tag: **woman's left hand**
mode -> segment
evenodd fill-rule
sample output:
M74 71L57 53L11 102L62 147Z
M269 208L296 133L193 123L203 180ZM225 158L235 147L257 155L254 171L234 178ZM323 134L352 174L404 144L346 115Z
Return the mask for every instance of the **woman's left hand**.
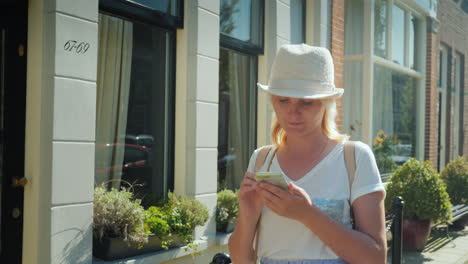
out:
M306 215L305 213L313 207L311 200L309 196L305 191L305 190L297 186L293 183L288 183L288 190L284 190L274 185L264 182L258 184L261 189L261 196L263 200L265 205L278 215L290 218L299 221Z

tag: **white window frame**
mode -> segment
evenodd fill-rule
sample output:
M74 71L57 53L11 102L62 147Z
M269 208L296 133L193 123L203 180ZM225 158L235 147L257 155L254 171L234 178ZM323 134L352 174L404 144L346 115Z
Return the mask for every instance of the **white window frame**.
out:
M404 74L417 79L417 83L416 87L417 91L416 128L416 144L415 157L419 159L424 159L425 125L425 83L426 39L426 19L421 13L401 1L395 0L389 0L387 3L387 21L388 29L386 34L387 42L387 57L383 58L374 54L374 1L364 1L364 14L363 55L349 55L344 57L344 62L359 61L363 61L363 98L362 113L363 113L362 140L369 145L372 145L373 139L373 97L374 65L379 65L384 67ZM394 3L405 11L405 65L400 65L391 61L392 55L392 10ZM421 40L421 47L414 51L414 55L419 60L414 64L418 64L418 70L411 69L409 61L409 28L411 15L420 20L419 26L415 33L415 39Z

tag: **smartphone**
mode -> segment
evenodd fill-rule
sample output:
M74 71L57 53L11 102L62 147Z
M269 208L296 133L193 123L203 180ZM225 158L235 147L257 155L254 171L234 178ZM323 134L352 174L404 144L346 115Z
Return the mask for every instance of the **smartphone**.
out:
M257 172L255 176L256 181L258 182L265 181L269 183L279 187L285 190L289 189L288 188L288 183L285 178L281 173L267 172Z

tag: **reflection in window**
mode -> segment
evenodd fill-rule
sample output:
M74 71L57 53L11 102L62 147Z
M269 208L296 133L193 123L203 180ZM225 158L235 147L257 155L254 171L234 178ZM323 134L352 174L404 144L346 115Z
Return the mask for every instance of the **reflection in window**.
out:
M385 173L391 172L396 166L402 164L411 157L415 156L416 128L416 111L417 107L416 94L416 85L417 81L413 78L398 72L376 65L374 69L373 122L373 133L375 137L374 144L374 153L377 147L382 147L382 153L376 156L380 172Z
M376 55L386 58L387 54L387 36L386 38L387 32L387 0L376 0L374 10L375 11L374 16L374 51Z
M150 0L126 0L128 1L137 3L144 6L152 9L155 10L175 16L177 16L177 11L178 7L180 9L177 4L178 4L178 0L156 0L158 1Z
M238 189L255 146L256 98L256 57L247 55L222 48L220 52L219 93L218 153L218 189Z
M305 30L304 32L305 26L305 16L304 18L305 10L305 1L303 0L291 0L290 3L290 11L291 25L290 23L291 30L290 28L291 36L291 44L301 44L305 42L304 37L305 39Z
M393 6L392 29L392 61L401 65L404 65L405 47L405 11L399 7L395 5Z
M363 22L364 0L354 0L352 1L345 1L345 32L344 30L345 38L345 55L361 54L363 47L363 36L364 20Z
M226 34L243 41L249 41L251 33L250 29L251 21L251 1L245 0L221 0L221 5L220 9L221 15L220 19L221 21L221 25L220 31Z
M172 79L170 71L173 55L172 48L173 34L147 25L136 23L105 15L99 15L99 46L97 92L96 127L96 153L95 158L96 166L95 183L109 182L115 189L125 185L121 180L134 184L140 184L135 186L135 193L145 203L149 203L165 195L167 189L171 187L171 182L168 178L172 153L168 143L172 141L171 114L170 110Z

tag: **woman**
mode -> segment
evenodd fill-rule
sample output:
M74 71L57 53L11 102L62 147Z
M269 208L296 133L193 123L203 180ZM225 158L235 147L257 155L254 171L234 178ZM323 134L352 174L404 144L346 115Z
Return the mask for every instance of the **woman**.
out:
M386 247L384 205L385 193L372 152L368 146L360 142L355 142L355 176L351 187L344 159L344 145L348 137L337 132L335 125L336 101L343 93L343 89L335 88L332 58L327 49L303 45L285 45L280 48L273 65L269 86L257 85L269 94L276 117L273 122L272 139L274 143L273 150L269 152L261 170L282 173L288 182L288 191L265 182L256 182L254 178L254 165L260 148L253 153L239 193L240 209L236 228L229 241L229 250L234 263L253 263L257 260L264 264L275 263L302 263L306 264L327 263L386 263ZM258 233L258 243L253 242Z

